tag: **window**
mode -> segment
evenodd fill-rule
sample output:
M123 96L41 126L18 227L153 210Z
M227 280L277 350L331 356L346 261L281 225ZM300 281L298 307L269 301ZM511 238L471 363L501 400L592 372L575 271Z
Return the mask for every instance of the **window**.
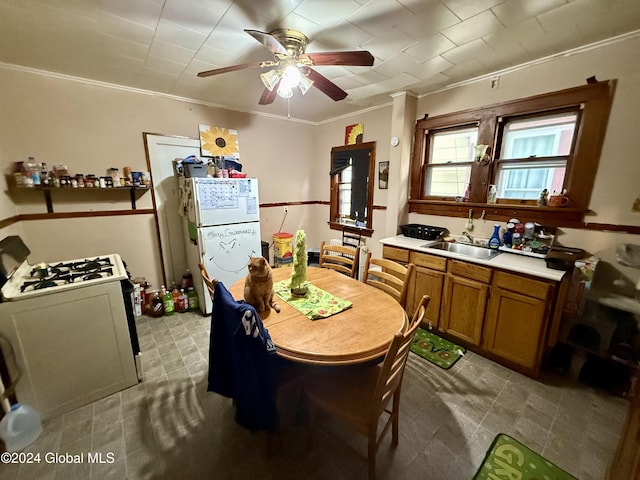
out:
M497 187L498 198L532 200L537 200L544 189L551 193L562 192L567 163L573 152L574 139L580 111L562 113L546 114L524 118L504 119L499 126L498 134L503 137L501 147L497 154L494 183Z
M411 173L409 212L453 216L466 216L470 207L479 206L486 210L488 220L505 220L518 215L534 221L553 222L554 226L581 225L589 204L615 85L615 81L590 82L583 86L476 109L420 119L416 124ZM563 209L537 206L537 201L545 188L549 193L566 191L571 202ZM497 204L486 205L490 184L497 187ZM488 145L489 157L475 158L475 145ZM469 205L460 205L468 187Z
M474 148L477 142L477 127L471 127L434 132L429 139L429 158L427 168L426 195L450 197L463 196L470 179Z
M370 236L372 231L373 178L375 169L375 142L359 143L332 148L330 173L331 181L330 228L342 230L352 228L362 229L359 233Z
M349 159L349 166L340 173L338 174L339 202L339 215L340 219L346 219L351 218L352 194L351 181L352 183L352 159Z

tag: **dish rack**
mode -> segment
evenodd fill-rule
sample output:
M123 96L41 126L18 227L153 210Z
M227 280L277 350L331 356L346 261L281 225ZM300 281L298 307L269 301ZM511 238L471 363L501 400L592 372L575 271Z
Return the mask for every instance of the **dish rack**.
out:
M424 240L435 240L444 236L447 231L447 228L418 224L407 224L400 226L401 231L404 236L412 238L416 238Z

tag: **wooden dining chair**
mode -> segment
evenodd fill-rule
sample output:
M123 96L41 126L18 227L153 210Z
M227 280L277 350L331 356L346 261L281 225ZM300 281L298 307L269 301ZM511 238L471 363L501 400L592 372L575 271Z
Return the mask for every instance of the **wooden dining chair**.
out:
M216 285L217 281L218 280L212 280L209 275L204 264L200 263L198 263L201 274L211 298L213 299L215 283Z
M319 409L346 423L368 438L368 479L375 480L376 473L376 455L383 439L390 427L392 431L392 444L397 446L399 437L399 416L401 387L407 359L414 336L423 319L430 298L424 295L410 323L406 316L402 329L394 335L382 365L374 365L364 368L347 368L308 374L304 381L309 423L308 443L311 447L317 416L317 410ZM379 418L386 415L386 420L379 434Z
M411 263L406 266L390 260L382 258L372 258L371 252L367 252L362 281L379 289L389 294L399 302L402 307L406 309L406 301L409 284L415 268L415 265Z
M360 247L352 247L340 245L333 245L327 244L323 241L320 248L319 263L319 267L324 268L330 268L354 278L357 276L358 262L360 251Z

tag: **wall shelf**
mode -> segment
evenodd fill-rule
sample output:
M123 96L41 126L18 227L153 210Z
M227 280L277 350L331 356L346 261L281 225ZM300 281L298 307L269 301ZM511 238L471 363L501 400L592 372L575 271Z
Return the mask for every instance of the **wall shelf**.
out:
M120 194L124 192L128 192L130 197L131 209L136 211L136 201L139 196L150 190L150 187L144 186L125 186L105 188L87 187L82 188L62 187L49 187L35 186L33 187L17 187L12 190L19 192L40 192L44 197L47 209L47 213L54 213L52 197L52 192L61 192L62 195L103 195L111 193L116 194Z

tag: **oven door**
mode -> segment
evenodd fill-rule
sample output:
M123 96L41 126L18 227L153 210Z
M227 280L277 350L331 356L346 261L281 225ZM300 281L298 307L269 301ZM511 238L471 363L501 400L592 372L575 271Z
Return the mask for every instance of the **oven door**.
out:
M13 346L22 375L16 386L16 394L18 401L29 405L39 411L43 419L64 413L136 384L138 379L122 290L119 280L0 304L0 333L8 339Z

